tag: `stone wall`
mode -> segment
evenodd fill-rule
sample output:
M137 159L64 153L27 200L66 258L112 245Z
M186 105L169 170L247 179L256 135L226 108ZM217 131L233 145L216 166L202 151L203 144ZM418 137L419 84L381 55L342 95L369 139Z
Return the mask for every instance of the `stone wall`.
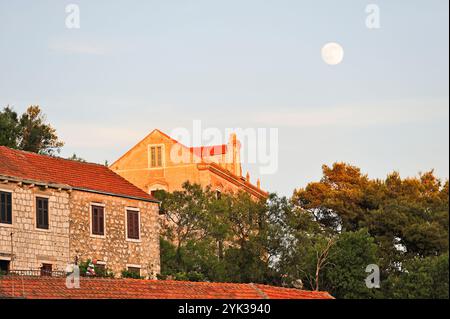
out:
M11 260L11 233L13 233L12 240L12 247L14 255L10 266L12 269L35 270L39 269L43 263L52 264L54 270L60 271L64 270L69 259L69 192L62 190L48 189L13 183L0 184L0 191L12 192L12 225L0 224L0 259ZM49 229L45 230L36 228L36 196L49 197Z
M103 195L87 192L48 189L13 183L0 184L0 191L12 192L12 225L0 224L0 260L12 260L10 268L16 270L38 270L43 263L52 265L54 271L64 271L68 263L72 263L77 255L80 260L96 259L119 277L122 271L129 266L141 268L141 276L155 278L160 271L159 228L159 208L157 203L152 203L112 196ZM93 203L105 205L105 238L99 238L91 236L90 222L90 208ZM140 240L130 240L126 238L126 208L138 208L140 213ZM49 197L49 230L44 230L36 228L36 196ZM11 258L11 231L13 235L13 258Z
M71 195L70 208L71 212L70 227L71 232L70 251L71 258L78 256L81 260L92 259L105 263L106 267L114 272L116 276L120 276L121 271L127 268L127 266L140 267L142 276L154 278L160 271L159 228L158 220L159 216L159 208L157 203L153 203L92 193L73 191ZM90 208L92 204L99 204L104 205L105 219L105 237L101 238L91 235L90 222ZM140 209L140 241L126 239L126 211L128 207Z

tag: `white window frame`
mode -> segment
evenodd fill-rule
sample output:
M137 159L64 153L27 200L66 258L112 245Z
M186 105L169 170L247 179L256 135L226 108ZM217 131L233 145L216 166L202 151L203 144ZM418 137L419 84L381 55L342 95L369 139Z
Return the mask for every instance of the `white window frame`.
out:
M106 219L107 215L106 210L106 205L101 203L91 202L89 208L89 217L90 233L90 237L94 238L105 239L106 237L107 232L106 225ZM96 206L105 208L104 209L103 211L104 213L103 223L104 229L104 234L102 235L97 235L92 233L92 206Z
M141 213L139 208L133 207L125 207L125 240L129 242L141 243ZM139 239L133 239L128 237L128 215L128 211L134 211L138 213L139 234Z

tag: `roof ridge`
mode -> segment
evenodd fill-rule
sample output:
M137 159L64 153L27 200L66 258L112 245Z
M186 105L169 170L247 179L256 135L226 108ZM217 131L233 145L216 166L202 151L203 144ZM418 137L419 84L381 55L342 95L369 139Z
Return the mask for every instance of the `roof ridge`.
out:
M90 299L95 298L125 298L148 299L154 298L181 299L210 299L330 299L335 299L327 292L323 291L319 292L302 290L252 283L236 283L202 282L156 280L119 278L82 277L79 279L90 283L81 285L79 292L66 289L64 276L59 277L19 276L5 276L0 278L0 295L4 298L19 296L23 298L40 298L44 296L57 299L62 298ZM92 295L92 288L96 289L96 295ZM204 287L209 283L211 287ZM24 294L19 294L21 289ZM16 292L10 290L16 288Z
M188 147L190 148L204 148L221 147L229 145L227 144L216 144L214 145L209 145L193 146Z
M86 161L79 161L66 158L58 156L54 156L46 154L42 154L29 151L22 150L11 148L6 146L0 145L0 148L2 148L15 152L19 153L23 153L35 156L45 157L51 159L61 160L68 161L73 163L77 163L89 165L94 165L104 167L108 167L102 164Z
M0 157L0 162L6 164L0 167L0 175L27 180L30 180L54 184L63 184L71 187L72 189L91 192L96 192L101 194L155 202L159 202L152 196L115 172L107 166L95 163L77 161L49 155L39 154L27 151L12 149L4 146L0 146L0 154L5 155Z
M196 155L193 151L193 147L190 147L173 138L159 129L153 129L153 130L138 142L129 149L121 156L110 165L108 167L112 167L118 162L122 159L140 144L144 141L155 132L157 132L173 142L178 144L187 149L192 155ZM203 160L202 158L199 159Z
M270 193L259 188L255 185L239 176L230 171L216 163L212 162L207 162L203 164L207 164L210 165L210 166L222 171L222 172L227 173L233 177L234 178L241 181L245 185L251 188L256 191L257 191L266 195L269 195Z
M249 286L253 288L257 293L259 295L264 299L270 299L267 294L257 287L254 283L250 283Z

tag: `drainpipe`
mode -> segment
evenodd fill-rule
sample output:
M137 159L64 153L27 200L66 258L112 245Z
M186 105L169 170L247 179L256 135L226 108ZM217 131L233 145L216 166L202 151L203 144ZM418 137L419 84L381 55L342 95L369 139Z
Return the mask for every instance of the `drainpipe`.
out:
M10 233L11 241L11 257L9 271L14 268L11 266L13 265L14 257L13 242L13 232Z

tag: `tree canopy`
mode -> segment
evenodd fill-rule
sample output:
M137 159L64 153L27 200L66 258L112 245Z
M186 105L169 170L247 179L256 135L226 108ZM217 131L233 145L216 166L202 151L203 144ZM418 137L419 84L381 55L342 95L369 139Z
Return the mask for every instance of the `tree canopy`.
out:
M64 144L58 137L56 131L50 124L46 122L46 118L39 106L30 106L20 117L11 107L5 107L0 113L0 144L11 148L38 153L42 154L53 155L58 152Z
M185 184L183 190L171 193L160 192L158 196L163 200L164 221L162 225L161 250L162 276L178 279L238 282L254 282L310 289L326 290L338 298L448 298L448 181L442 183L431 170L416 177L402 179L397 172L391 173L383 180L369 178L356 167L343 163L335 163L332 167L324 166L322 179L296 190L291 198L280 197L273 193L266 201L256 201L246 193L224 194L218 198L209 188L203 189L198 185ZM364 282L367 277L366 266L374 264L380 268L381 278L380 288L368 288Z

